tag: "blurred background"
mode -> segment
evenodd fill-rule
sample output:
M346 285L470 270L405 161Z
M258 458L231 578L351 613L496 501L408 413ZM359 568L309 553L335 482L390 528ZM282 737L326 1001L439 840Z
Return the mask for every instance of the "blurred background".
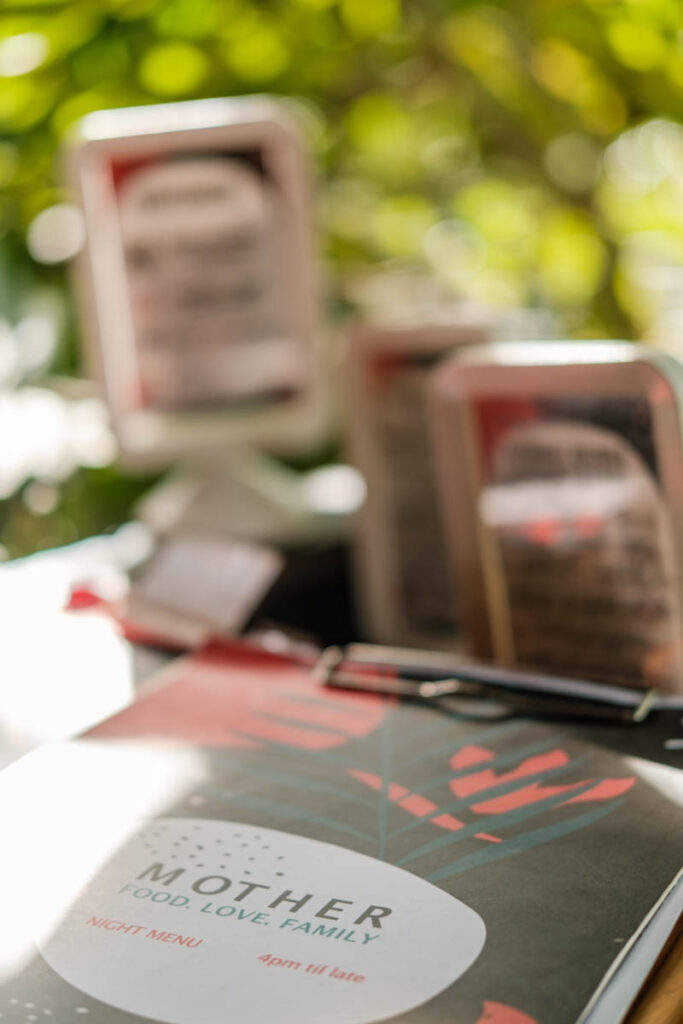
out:
M266 91L291 97L306 125L318 177L317 212L326 314L332 322L405 292L406 282L504 310L537 309L567 337L645 337L675 349L683 323L683 12L680 0L512 0L488 4L458 0L4 0L0 12L0 557L7 559L111 529L127 520L133 503L154 481L114 469L116 451L103 407L85 376L68 284L68 262L82 244L82 221L59 183L58 147L75 120L98 108ZM331 447L310 456L320 463L334 454Z

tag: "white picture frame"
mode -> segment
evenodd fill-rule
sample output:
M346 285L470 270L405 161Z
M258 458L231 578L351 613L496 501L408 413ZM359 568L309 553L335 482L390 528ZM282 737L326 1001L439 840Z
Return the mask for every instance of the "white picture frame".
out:
M276 451L296 449L316 439L322 423L318 309L313 258L309 170L298 127L285 104L266 97L238 97L96 112L85 117L65 151L65 175L84 216L86 243L75 265L76 293L91 364L109 408L124 461L156 464L229 446L264 445ZM261 220L252 234L269 255L267 280L258 300L266 312L255 313L245 327L226 295L217 268L220 258L196 260L195 253L211 253L211 244L220 247L230 215L239 230L249 203ZM146 230L154 233L154 253L171 254L187 301L195 299L205 277L209 296L195 319L191 305L174 318L156 298L166 293L172 307L178 292L173 273L162 279L166 289L137 287L143 274L130 266L130 241L137 245ZM200 323L209 344L190 402L176 400L200 362L188 356ZM184 195L190 204L193 189L182 189L192 177L197 212L182 209ZM196 181L199 174L208 206L202 213ZM169 233L175 216L183 218L175 235ZM233 260L225 278L244 265ZM248 339L249 329L258 339L259 351ZM206 309L212 300L220 309L217 315ZM247 280L242 291L248 296L253 283ZM264 197L259 213L259 180ZM125 208L120 178L124 173Z

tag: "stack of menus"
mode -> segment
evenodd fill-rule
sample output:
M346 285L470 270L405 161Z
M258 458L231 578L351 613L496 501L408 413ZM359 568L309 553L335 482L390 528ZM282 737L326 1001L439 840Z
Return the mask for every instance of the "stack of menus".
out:
M674 882L681 863L683 780L673 768L609 751L580 739L572 729L520 721L474 723L391 698L322 689L300 664L233 645L208 648L165 669L136 704L75 742L39 749L0 775L0 811L4 825L0 936L0 1011L2 1022L87 1021L91 1024L303 1024L577 1024L619 1024L670 936L682 907L683 886Z

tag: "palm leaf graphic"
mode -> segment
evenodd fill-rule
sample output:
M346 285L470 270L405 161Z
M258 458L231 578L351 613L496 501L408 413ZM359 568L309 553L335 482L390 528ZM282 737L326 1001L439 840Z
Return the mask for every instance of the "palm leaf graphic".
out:
M199 784L189 800L212 800L221 815L226 807L251 808L255 818L271 820L335 839L382 859L398 860L401 865L417 866L436 856L441 858L440 872L460 871L553 839L584 826L618 805L614 799L604 800L598 812L576 813L557 822L558 807L567 803L567 792L543 794L532 787L552 781L582 764L576 758L535 771L529 764L522 778L500 778L500 773L553 750L562 739L556 732L541 732L521 719L477 727L446 714L372 695L322 691L300 667L247 652L217 648L204 651L174 669L175 676L160 693L138 701L134 714L125 711L92 733L104 736L152 735L193 741L221 760L221 785ZM523 805L496 813L478 814L470 794L458 791L456 783L473 774L480 773L481 791L474 802L501 799L526 786ZM595 782L577 779L573 793L588 794ZM474 748L479 762L456 759L459 750ZM541 827L517 835L517 826L540 820ZM487 847L473 851L470 844L484 841Z
M586 760L584 756L560 767L526 776L524 781L528 784L537 781L547 781L562 775L573 769ZM487 789L485 795L487 799L509 794L518 789L520 785L520 780L512 780ZM472 802L470 797L451 801L439 807L439 813L454 813L468 808ZM390 837L394 838L418 828L423 822L414 819L394 831ZM511 763L511 757L499 758L489 764ZM496 825L500 827L501 818L499 814L496 818ZM485 822L479 822L479 831L485 826Z
M576 816L566 821L522 834L505 841L505 846L491 846L464 857L431 873L426 879L434 883L442 882L456 875L502 858L529 850L536 846L544 844L563 837L590 825L615 811L623 801L618 800L608 804L604 804L590 811Z
M486 831L490 828L494 828L498 831L504 830L506 826L516 825L527 820L538 816L566 802L568 798L566 792L559 795L549 797L527 806L506 813L493 815L478 820L472 824L454 832L450 832L435 839L419 847L403 858L398 863L402 866L420 857L442 849ZM578 795L583 792L587 792L594 784L594 780L589 780L581 787L572 792L572 795Z

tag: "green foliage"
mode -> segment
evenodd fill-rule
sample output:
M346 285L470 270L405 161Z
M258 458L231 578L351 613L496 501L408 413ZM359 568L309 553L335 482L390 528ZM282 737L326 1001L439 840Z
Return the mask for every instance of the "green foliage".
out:
M134 477L127 476L112 467L96 469L79 468L58 489L45 486L45 490L54 491L54 499L41 508L36 506L33 494L35 483L29 483L9 499L0 503L0 534L7 557L15 557L70 543L95 534L112 531L129 519L132 506L159 477L150 475Z
M574 335L611 335L641 332L660 310L647 285L647 269L683 262L683 130L679 125L683 79L683 6L677 0L308 0L6 0L0 11L0 302L10 323L20 314L24 296L45 283L66 289L61 269L35 264L26 250L26 232L38 212L65 198L56 178L56 155L63 135L80 115L104 107L265 91L297 99L307 125L320 179L321 251L330 268L330 304L345 309L352 294L347 285L362 268L401 264L425 270L458 294L500 305L542 305L557 310ZM74 340L60 349L61 368L78 368Z
M516 0L494 3L436 0L80 0L69 3L8 1L0 18L0 174L3 234L16 248L34 215L57 198L54 157L61 138L75 118L100 107L266 90L298 98L308 114L319 168L326 180L323 202L325 244L341 290L348 265L396 259L430 267L428 231L443 220L462 219L465 237L478 236L480 258L470 275L439 260L431 269L463 292L493 301L544 303L566 312L574 329L624 330L623 305L615 297L615 265L624 236L640 229L680 233L673 194L661 217L653 218L651 189L637 197L640 216L634 217L628 170L606 176L601 157L612 141L645 119L679 116L683 81L682 10L677 0L577 1ZM354 200L364 212L354 217Z

